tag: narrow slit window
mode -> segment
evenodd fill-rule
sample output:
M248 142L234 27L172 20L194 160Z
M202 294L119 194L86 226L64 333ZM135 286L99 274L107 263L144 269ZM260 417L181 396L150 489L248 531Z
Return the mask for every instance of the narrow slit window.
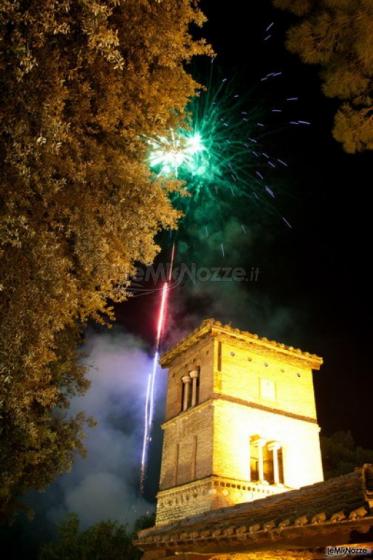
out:
M174 475L174 485L176 486L178 482L178 476L179 464L179 460L180 446L178 442L175 447L175 456Z
M270 484L274 484L274 472L273 457L273 453L269 450L267 446L263 446L263 475L264 481L268 482Z
M222 342L219 341L218 344L218 350L217 363L217 367L218 371L221 371L222 369Z
M198 370L198 376L196 380L196 404L199 404L200 400L200 367Z
M258 447L252 439L250 442L250 480L254 482L258 482L259 480L259 458Z
M182 379L180 380L181 386L181 394L180 407L180 411L182 412L184 408L184 404L185 392L185 384Z
M194 436L193 438L193 442L192 461L192 469L191 476L192 480L195 480L196 479L197 469L197 453L198 441L197 436Z
M279 448L278 453L278 460L279 478L279 482L280 484L284 484L284 476L283 457L283 449L281 448Z

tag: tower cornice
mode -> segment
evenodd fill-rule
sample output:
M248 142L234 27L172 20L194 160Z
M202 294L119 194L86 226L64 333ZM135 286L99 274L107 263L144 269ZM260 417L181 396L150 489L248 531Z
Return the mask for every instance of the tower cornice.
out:
M262 356L275 357L302 367L315 370L319 370L324 360L315 354L305 352L300 349L277 342L247 331L242 331L229 325L224 325L220 322L213 319L207 319L202 322L200 326L161 356L160 362L162 367L168 367L175 359L189 348L194 345L202 339L208 336L234 340L235 343L240 342L251 351Z

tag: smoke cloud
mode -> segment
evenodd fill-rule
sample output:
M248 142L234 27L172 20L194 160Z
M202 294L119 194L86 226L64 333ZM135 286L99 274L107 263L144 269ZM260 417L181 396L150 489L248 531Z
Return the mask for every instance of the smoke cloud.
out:
M144 421L143 416L147 377L152 364L143 341L116 327L110 331L89 332L84 349L91 387L83 397L73 399L71 406L72 414L81 410L98 421L96 427L86 429L87 458L77 457L71 472L63 476L48 489L35 509L50 522L57 523L69 512L78 513L83 528L103 520L110 519L131 525L140 516L154 511L154 504L139 495L139 469ZM252 268L259 268L257 280L239 281L196 281L188 279L171 291L165 348L175 343L209 316L235 326L292 343L296 313L268 298L268 284L274 280L270 262L264 260L265 246L270 240L262 228L243 227L237 219L230 217L216 234L210 226L208 233L202 228L191 230L188 236L184 235L184 243L178 242L177 264L184 264L207 268L242 267L249 275ZM161 440L159 424L163 414L166 376L159 370L157 380L156 415L146 487L147 494L152 500L158 487ZM224 242L224 255L220 244Z
M77 457L71 472L63 476L49 487L37 505L37 511L46 512L47 520L57 523L68 513L73 512L78 514L83 528L100 521L109 519L132 526L135 520L143 515L154 512L154 505L141 497L139 493L139 468L143 430L143 413L147 376L151 367L151 361L141 340L116 328L111 331L88 334L85 349L86 361L91 387L84 396L72 399L71 412L83 411L96 420L97 424L94 428L86 428L86 440L87 458ZM159 375L158 409L162 407L162 371Z
M299 325L303 320L299 306L289 305L289 301L281 301L276 297L277 285L283 281L280 275L282 270L281 255L277 256L277 260L269 257L270 253L267 248L273 241L274 233L259 225L244 225L234 217L227 218L224 224L215 222L204 227L201 222L183 233L183 242L177 242L177 254L176 267L185 262L190 269L193 262L196 272L192 278L185 275L184 281L171 294L170 312L167 345L171 345L198 326L203 319L211 317L233 326L292 344L296 344L299 333ZM239 279L234 277L234 270L240 270L243 276ZM220 279L216 276L215 271L219 271Z

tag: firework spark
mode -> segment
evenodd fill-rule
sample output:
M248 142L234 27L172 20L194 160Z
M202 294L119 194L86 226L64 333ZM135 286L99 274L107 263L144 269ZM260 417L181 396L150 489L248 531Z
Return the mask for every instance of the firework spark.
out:
M190 257L197 252L198 242L214 244L216 252L223 257L228 253L230 240L224 239L224 232L227 221L235 218L240 223L252 223L269 216L276 216L277 221L289 227L287 218L283 219L281 208L286 187L282 174L288 164L285 158L273 153L269 139L289 127L305 128L312 123L304 119L291 119L299 97L292 95L279 95L273 83L285 77L281 69L274 69L260 78L251 93L240 91L235 82L225 77L221 80L216 79L216 72L212 69L207 85L189 103L184 127L170 131L155 139L148 139L149 151L148 161L151 169L157 175L181 180L189 196L176 192L171 194L172 204L185 215L179 224L178 236L181 240L181 250ZM274 26L272 21L265 32L271 31ZM268 104L263 103L263 98L268 98ZM261 92L266 87L266 93Z
M267 112L266 120L261 120L266 116L263 110L254 103L250 103L248 96L237 92L233 84L224 79L217 84L210 79L210 84L193 99L188 107L185 127L178 130L170 130L167 135L149 141L149 164L152 170L159 175L175 177L183 181L191 196L172 200L183 212L191 205L204 204L207 200L214 201L217 207L223 202L226 195L230 196L262 199L268 205L268 193L262 185L264 173L274 168L273 157L270 162L258 161L259 154L253 150L252 143L261 150L263 137L267 135L271 126L270 119L282 114L282 108L278 106ZM268 77L278 77L281 72L272 72Z
M151 440L151 433L153 422L156 378L158 366L160 347L165 328L165 324L167 309L167 303L175 253L175 244L173 244L171 255L169 271L167 280L162 287L157 324L155 348L151 370L148 376L144 416L144 427L140 477L140 489L143 494L149 445Z
M202 152L206 150L202 142L201 135L197 132L188 133L186 130L177 134L172 130L169 137L163 137L149 142L152 147L152 151L150 157L150 167L158 167L161 174L165 175L173 173L177 176L180 168L187 170L192 175L199 172L198 165L198 161Z

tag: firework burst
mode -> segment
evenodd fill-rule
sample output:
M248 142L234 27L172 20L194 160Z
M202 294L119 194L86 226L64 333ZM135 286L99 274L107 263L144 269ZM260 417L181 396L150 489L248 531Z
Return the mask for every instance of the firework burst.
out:
M264 111L256 105L251 103L247 95L241 95L235 92L233 85L224 78L216 87L211 79L209 86L191 101L185 127L175 131L171 130L168 135L149 141L150 148L149 159L150 167L159 175L174 177L182 180L191 196L186 199L181 197L175 202L184 210L191 204L198 204L208 199L214 200L218 205L228 197L234 196L248 198L254 202L263 201L267 207L271 205L271 201L277 193L270 183L276 169L287 166L284 160L270 155L263 145L263 138L274 128L272 122L283 110L271 109L265 122Z

